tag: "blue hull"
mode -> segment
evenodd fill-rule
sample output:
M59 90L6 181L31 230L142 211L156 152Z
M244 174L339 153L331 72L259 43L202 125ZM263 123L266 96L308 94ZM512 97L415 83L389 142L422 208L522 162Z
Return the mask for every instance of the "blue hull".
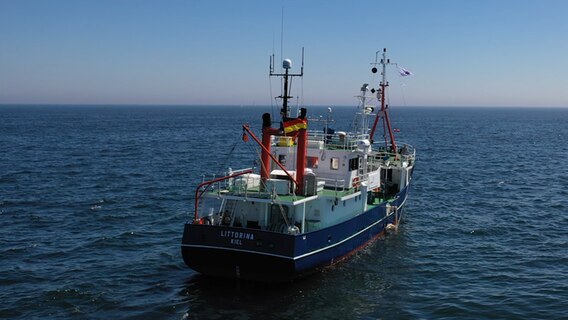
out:
M400 208L396 214L387 215L386 202L344 222L324 229L298 235L292 235L277 233L255 229L221 226L203 225L186 223L182 243L182 254L185 262L190 268L207 275L270 282L290 281L332 264L356 252L385 232L386 226L390 223L397 223L396 219L400 220L402 213ZM404 188L398 195L398 199L390 204L401 208L406 200L408 188Z

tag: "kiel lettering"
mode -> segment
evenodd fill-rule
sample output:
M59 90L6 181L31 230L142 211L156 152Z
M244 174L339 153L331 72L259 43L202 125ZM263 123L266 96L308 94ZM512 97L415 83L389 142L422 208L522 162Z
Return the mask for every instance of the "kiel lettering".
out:
M230 244L237 245L243 245L242 240L254 240L254 234L252 233L243 232L228 230L222 230L220 233L220 237L223 238L230 238Z

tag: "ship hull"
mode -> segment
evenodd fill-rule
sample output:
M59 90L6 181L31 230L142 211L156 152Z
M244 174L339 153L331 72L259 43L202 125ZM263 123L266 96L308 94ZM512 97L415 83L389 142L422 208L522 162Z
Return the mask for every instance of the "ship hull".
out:
M186 223L182 243L182 253L185 263L194 270L205 275L269 282L277 282L290 281L314 272L339 261L358 251L384 233L388 224L396 224L401 219L403 206L408 192L408 187L401 191L395 201L389 204L399 208L397 212L389 212L386 203L376 206L347 221L312 232L296 235L291 235L247 228L205 225Z

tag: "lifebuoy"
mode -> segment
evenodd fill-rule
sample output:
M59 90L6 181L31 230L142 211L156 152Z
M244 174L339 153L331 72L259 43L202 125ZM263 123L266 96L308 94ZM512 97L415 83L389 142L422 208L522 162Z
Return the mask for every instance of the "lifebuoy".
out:
M355 188L359 187L359 177L354 177L352 181L352 186Z

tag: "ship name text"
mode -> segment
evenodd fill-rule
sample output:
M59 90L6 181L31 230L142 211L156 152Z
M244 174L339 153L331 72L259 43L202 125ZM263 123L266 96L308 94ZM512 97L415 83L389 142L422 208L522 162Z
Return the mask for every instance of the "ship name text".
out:
M254 240L254 234L252 233L241 232L228 230L222 230L220 233L220 237L225 238L230 238L230 243L234 245L243 245L242 240Z

